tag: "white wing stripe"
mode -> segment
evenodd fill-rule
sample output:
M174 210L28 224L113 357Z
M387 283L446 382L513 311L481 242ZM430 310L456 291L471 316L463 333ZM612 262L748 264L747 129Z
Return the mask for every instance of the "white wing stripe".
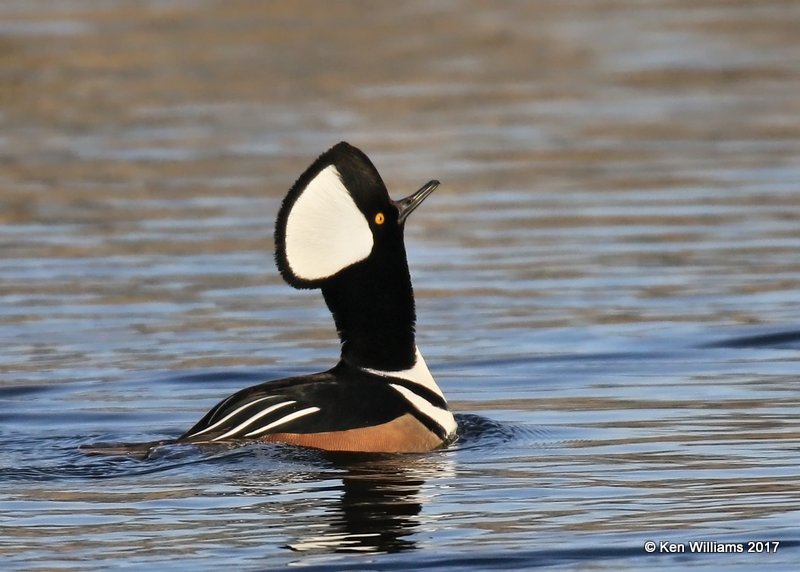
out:
M310 407L289 414L261 428L246 434L245 437L252 437L266 432L275 427L301 417L319 411L320 407Z
M400 393L405 399L421 413L430 418L444 429L448 436L454 434L457 428L457 425L451 411L437 407L422 397L407 388L397 384L390 384L390 386Z
M233 429L223 434L212 439L212 441L215 441L229 437L238 433L259 419L278 409L295 403L295 401L288 401L286 402L282 402L271 406L261 411Z
M215 428L224 423L239 413L243 410L255 404L268 399L272 399L278 396L267 396L255 400L245 404L236 409L215 423L198 432L192 434L191 437L205 433Z

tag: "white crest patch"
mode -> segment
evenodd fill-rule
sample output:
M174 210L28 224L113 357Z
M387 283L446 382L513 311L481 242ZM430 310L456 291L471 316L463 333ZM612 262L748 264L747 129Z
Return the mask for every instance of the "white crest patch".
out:
M321 171L306 187L291 207L286 223L285 236L286 259L291 270L298 278L305 280L316 280L326 278L368 257L373 248L373 238L368 221L358 207L342 182L339 172L333 164Z

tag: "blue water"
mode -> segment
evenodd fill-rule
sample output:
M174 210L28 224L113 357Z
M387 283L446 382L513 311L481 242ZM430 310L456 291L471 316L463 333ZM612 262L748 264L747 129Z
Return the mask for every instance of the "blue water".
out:
M800 11L790 3L554 3L409 2L366 12L361 3L117 3L103 7L77 0L55 5L0 3L0 413L0 563L4 570L205 569L530 569L794 569L800 560L799 396L800 182L796 40ZM418 344L459 420L460 439L447 449L419 455L341 456L267 443L238 448L158 447L145 459L87 454L87 445L168 440L180 435L224 396L264 380L329 369L339 357L335 331L320 295L284 285L272 261L272 231L279 202L298 174L324 149L344 138L370 154L396 198L435 178L443 184L409 220L406 239L417 300ZM773 541L748 553L690 553L690 541ZM686 552L667 553L663 540Z
M460 440L447 449L423 455L332 455L270 443L237 448L159 447L146 460L88 455L78 447L104 441L149 441L176 437L219 397L259 379L266 372L204 372L155 376L116 382L78 382L66 388L45 385L3 388L3 526L32 533L2 535L6 565L20 568L127 564L178 569L232 559L242 568L300 565L339 569L418 566L425 567L529 567L552 564L577 565L589 561L635 567L651 565L683 567L688 561L713 567L758 561L785 565L798 559L797 432L792 417L797 405L793 371L800 335L789 331L778 339L731 338L714 343L734 347L688 348L469 361L442 366L437 376L459 412ZM779 553L770 555L647 556L641 546L648 539L677 542L780 540Z

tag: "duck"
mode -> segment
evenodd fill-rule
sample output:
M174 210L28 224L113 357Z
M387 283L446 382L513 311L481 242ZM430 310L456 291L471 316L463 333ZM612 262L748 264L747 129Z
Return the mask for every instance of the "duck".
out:
M444 447L457 439L457 422L417 346L415 302L404 241L404 227L408 218L440 184L433 179L404 199L392 200L378 171L363 151L343 141L323 153L302 173L283 200L278 212L274 236L276 266L285 282L297 289L319 289L332 316L340 343L340 360L328 371L273 380L237 391L218 403L174 442L198 444L205 443L275 442L332 452L371 453L421 453Z

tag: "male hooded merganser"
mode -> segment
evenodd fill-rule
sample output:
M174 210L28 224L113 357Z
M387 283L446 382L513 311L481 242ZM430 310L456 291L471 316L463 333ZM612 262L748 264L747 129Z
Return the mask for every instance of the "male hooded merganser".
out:
M325 372L277 380L240 390L216 405L198 423L176 441L192 443L252 440L281 442L331 451L366 452L423 452L453 441L458 426L415 343L415 306L403 238L405 218L440 184L433 180L405 199L393 201L373 163L358 149L342 141L320 156L300 177L284 199L278 214L275 233L276 264L286 282L296 288L319 288L334 319L341 343L341 358L336 366Z

